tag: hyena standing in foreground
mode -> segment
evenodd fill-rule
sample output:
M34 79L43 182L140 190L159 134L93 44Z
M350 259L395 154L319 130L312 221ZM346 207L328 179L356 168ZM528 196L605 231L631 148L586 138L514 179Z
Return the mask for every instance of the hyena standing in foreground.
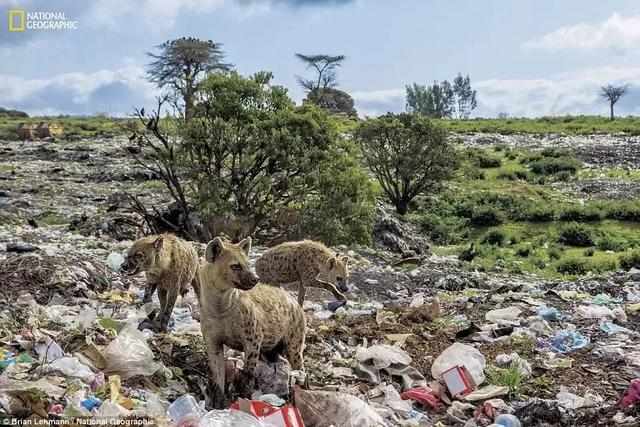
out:
M196 249L189 243L171 234L165 234L157 236L153 235L142 237L134 242L128 252L127 260L121 265L124 272L130 275L135 275L144 270L147 282L143 302L149 302L157 287L160 303L160 310L153 328L166 333L170 317L179 294L183 296L188 292L188 284L192 285L199 300L199 277L197 273L199 261Z
M245 364L241 374L238 387L242 396L249 397L254 386L254 376L260 353L282 348L293 370L303 370L303 349L306 332L304 311L284 289L258 283L258 277L249 267L247 258L251 245L251 238L246 239L237 244L223 242L219 237L208 243L205 253L205 262L200 269L201 299L201 327L211 371L214 388L213 407L222 408L224 403L225 365L223 345L245 352Z
M301 306L304 301L307 286L323 288L332 293L337 300L346 300L342 292L346 292L348 280L347 256L339 257L321 243L305 240L303 241L283 243L267 250L256 262L256 271L261 280L265 283L276 286L299 281L298 301Z

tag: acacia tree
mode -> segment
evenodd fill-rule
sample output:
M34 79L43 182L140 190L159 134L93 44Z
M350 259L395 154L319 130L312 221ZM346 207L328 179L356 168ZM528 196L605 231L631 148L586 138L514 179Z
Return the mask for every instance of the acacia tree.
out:
M600 94L603 98L608 100L610 105L610 120L613 121L614 119L614 106L618 101L622 97L628 93L629 84L628 86L627 84L622 86L615 86L611 85L603 86L602 85Z
M307 55L296 53L295 56L305 64L307 69L313 69L317 76L311 79L297 76L298 81L301 86L307 93L306 99L327 111L333 113L344 114L356 117L357 113L354 107L354 102L350 95L343 91L336 89L337 83L337 68L341 66L346 57L342 55L333 56L329 55Z
M203 76L208 72L219 70L229 70L232 65L224 62L224 54L221 48L221 44L209 40L205 41L194 38L181 38L167 41L157 46L159 53L146 53L154 60L149 64L147 72L149 81L153 82L161 88L167 87L176 92L182 97L184 108L184 116L187 120L192 117L194 98L200 86Z
M378 180L385 194L395 207L398 214L405 214L412 199L421 193L436 190L441 182L451 177L458 164L457 153L447 141L446 131L441 127L433 124L428 118L415 114L388 114L375 119L367 119L359 124L354 136L360 147L366 165Z
M458 73L453 83L453 89L457 106L457 113L459 118L467 119L470 115L471 111L477 107L476 91L472 89L469 76L463 78L461 73Z

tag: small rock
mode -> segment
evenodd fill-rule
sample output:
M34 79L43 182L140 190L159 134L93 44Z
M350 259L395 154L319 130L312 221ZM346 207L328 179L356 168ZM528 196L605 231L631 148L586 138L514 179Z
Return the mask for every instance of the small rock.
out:
M6 252L10 252L22 253L33 252L39 249L35 246L25 243L19 243L11 242L6 244Z

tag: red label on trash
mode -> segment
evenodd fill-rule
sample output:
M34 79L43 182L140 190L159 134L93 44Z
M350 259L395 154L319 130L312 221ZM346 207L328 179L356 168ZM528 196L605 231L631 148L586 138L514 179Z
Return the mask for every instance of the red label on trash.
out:
M239 410L252 415L276 427L304 427L304 424L297 408L290 405L285 405L279 408L262 401L256 400L240 399L229 407L232 409Z

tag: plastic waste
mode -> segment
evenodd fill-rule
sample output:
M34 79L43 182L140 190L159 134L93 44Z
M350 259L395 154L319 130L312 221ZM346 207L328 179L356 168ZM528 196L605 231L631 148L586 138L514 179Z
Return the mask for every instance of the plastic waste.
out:
M260 400L270 404L271 405L277 407L283 406L286 402L285 400L281 398L274 394L264 394L258 396L254 399L252 395L252 400Z
M422 386L411 389L404 392L400 395L402 399L408 400L408 399L416 401L424 405L428 405L435 409L439 408L439 401L436 392L432 389L426 386Z
M383 402L383 404L394 410L397 413L404 415L408 415L412 410L412 405L410 401L403 400L398 392L393 385L387 385L384 389L385 396Z
M100 406L94 414L94 418L119 418L130 414L130 411L118 404L107 400Z
M490 322L495 323L506 326L518 325L519 323L518 317L522 312L522 310L514 306L505 308L488 311L485 315L485 319Z
M186 416L194 416L199 420L205 415L205 411L198 404L195 398L189 394L185 394L171 403L167 410L170 417L174 422L178 422Z
M609 321L603 320L600 324L600 330L610 335L614 334L619 333L630 335L634 335L634 332L628 329L621 326L615 324Z
M288 397L290 390L290 364L285 360L281 358L275 363L266 363L259 359L254 375L256 379L255 384L256 389L260 391L260 394L269 395L269 394L282 397Z
M631 381L631 382L627 392L622 398L618 404L622 409L626 409L633 404L640 401L640 379L635 379Z
M202 419L199 424L200 427L267 427L265 423L251 415L241 411L225 409L227 410L213 410L207 413Z
M583 397L577 395L569 392L565 386L561 386L559 392L556 396L556 399L560 405L568 409L578 409L584 407L592 407L601 404L603 401L602 397L594 394L588 393Z
M95 376L93 380L91 381L90 386L92 392L97 392L103 385L105 380L105 376L103 372L98 372Z
M127 325L120 333L104 350L103 354L106 362L105 374L118 374L125 380L133 376L138 375L149 376L154 374L162 365L154 361L154 356L146 341L144 334L138 330L134 325Z
M569 320L569 316L565 315L561 315L555 307L542 307L537 310L537 314L545 320L547 321L556 322L562 321Z
M369 405L357 397L349 394L337 392L303 390L299 387L294 387L295 402L305 425L347 427L358 426L381 427L386 425L382 417Z
M494 423L494 424L498 426L511 427L521 427L521 423L519 419L515 416L511 414L502 414L495 418Z
M473 401L490 399L494 397L505 395L509 393L509 387L505 386L489 385L478 389L464 396L464 399L468 401Z
M65 356L64 352L60 346L53 340L45 335L44 343L40 343L34 346L35 350L39 357L40 361L52 362L56 360Z
M471 375L476 385L482 384L485 380L484 369L486 365L486 361L483 355L475 348L464 344L454 343L440 354L432 364L431 371L433 378L440 380L442 379L442 373L454 366L465 366Z
M362 347L357 348L355 356L359 362L363 362L372 359L375 367L379 368L386 368L392 364L397 363L408 365L412 362L412 358L404 351L400 348L384 344L376 345L366 348Z
M121 267L125 260L125 257L120 253L115 252L111 252L108 256L106 260L105 265L111 269L116 271L121 269Z
M576 331L570 330L562 330L557 332L554 338L553 344L560 352L565 353L569 353L576 350L586 347L590 342L589 338L584 336L580 333Z
M516 368L520 373L527 377L531 375L532 369L530 363L521 357L516 353L509 354L505 354L497 355L495 360L497 365L505 365Z
M88 385L93 380L94 374L88 367L80 362L77 357L63 357L58 359L57 359L51 363L43 365L42 370L43 373L54 373L59 372L64 376L68 378L74 378L79 379Z
M84 400L80 403L81 406L90 411L90 410L101 405L102 401L101 399L92 396Z
M576 314L581 317L587 319L601 319L607 317L611 318L615 318L615 313L609 308L605 306L592 305L588 306L579 306L576 310Z

